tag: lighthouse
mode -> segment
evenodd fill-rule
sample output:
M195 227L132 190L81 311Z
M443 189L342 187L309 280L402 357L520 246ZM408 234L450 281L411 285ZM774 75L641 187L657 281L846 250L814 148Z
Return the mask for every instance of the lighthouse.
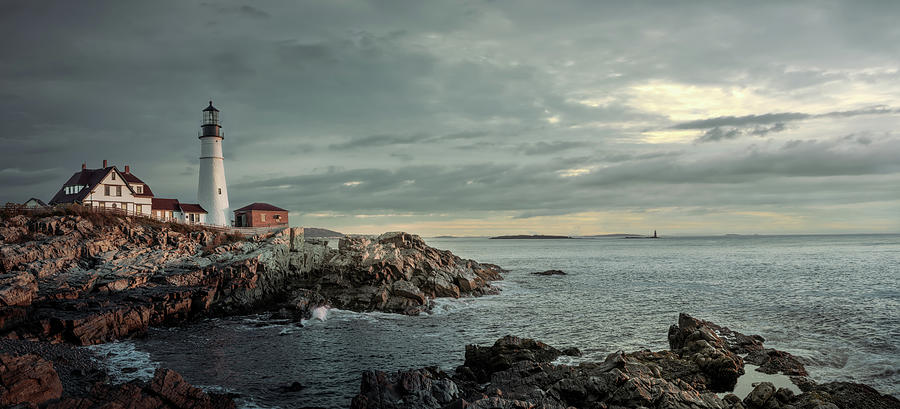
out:
M224 226L230 225L228 215L229 204L226 180L224 170L224 162L222 145L224 137L219 119L219 110L212 106L212 101L208 101L210 105L203 110L203 118L199 137L201 147L198 192L198 203L208 212L206 222L213 225Z

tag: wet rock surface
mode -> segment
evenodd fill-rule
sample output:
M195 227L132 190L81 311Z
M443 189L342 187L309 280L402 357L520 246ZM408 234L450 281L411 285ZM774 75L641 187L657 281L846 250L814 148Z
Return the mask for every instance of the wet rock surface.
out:
M577 365L552 364L561 351L535 340L509 336L499 339L492 347L466 346L466 362L451 374L432 368L391 373L364 372L360 392L352 401L353 409L392 408L595 408L613 409L636 408L683 409L876 409L900 407L898 400L864 385L840 382L818 385L805 377L805 393L797 395L787 388L776 389L771 383L761 382L743 399L728 393L721 398L716 393L728 385L745 369L737 351L761 351L769 356L761 337L745 335L681 313L679 322L669 330L670 351L615 352L601 362L584 362ZM803 367L787 366L787 371L797 371Z
M759 350L752 352L745 357L745 361L759 366L759 371L770 374L779 373L794 376L806 376L808 375L801 359L786 352L768 348Z

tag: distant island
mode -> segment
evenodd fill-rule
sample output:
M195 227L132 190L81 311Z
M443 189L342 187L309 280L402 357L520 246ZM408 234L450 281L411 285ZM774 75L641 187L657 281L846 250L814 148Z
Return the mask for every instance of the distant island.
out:
M573 239L569 236L545 235L507 235L503 236L490 237L490 239Z
M625 233L614 233L612 234L602 234L592 235L580 236L576 236L576 238L609 238L633 236L640 236L639 234Z

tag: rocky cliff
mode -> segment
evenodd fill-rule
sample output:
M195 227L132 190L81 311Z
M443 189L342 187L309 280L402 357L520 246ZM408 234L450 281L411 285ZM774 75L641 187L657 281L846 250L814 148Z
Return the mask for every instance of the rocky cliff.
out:
M431 248L418 236L397 232L374 237L354 236L341 238L337 249L329 247L326 240L305 238L301 227L261 236L249 237L182 225L62 207L42 215L3 217L0 221L0 338L11 340L89 345L144 333L149 326L176 324L202 316L234 314L270 310L298 318L307 317L311 308L322 305L362 311L377 310L409 314L427 311L433 297L473 296L496 293L489 281L501 279L499 267L461 259L448 252ZM8 402L58 398L52 363L31 353L0 355L0 391ZM90 407L149 395L147 407L169 392L152 388L173 384L196 400L210 402L208 398L187 390L170 374L159 375L163 379L147 385L125 385L113 387L99 381L86 404L68 402L76 407ZM8 373L26 370L42 374L26 388L7 383Z
M670 350L657 352L645 351L626 353L621 351L611 354L602 362L586 362L575 365L553 364L554 359L565 353L577 354L577 350L561 351L536 340L507 336L488 347L471 345L466 347L465 362L450 375L434 367L390 373L371 371L363 373L360 392L351 403L352 409L451 408L486 409L533 409L599 408L608 409L642 408L653 409L887 409L900 407L900 401L864 385L842 382L818 384L798 374L805 371L801 362L794 357L763 347L764 340L758 336L749 336L681 313L678 324L671 327L668 334ZM757 351L766 351L754 359L770 373L775 372L792 375L804 393L796 394L787 388L777 388L770 382L761 382L743 399L729 393L721 397L715 393L731 391L740 375L744 373L744 363L739 354L749 354L748 359Z
M1 221L0 232L0 335L9 338L30 339L88 345L143 332L148 326L178 323L199 315L241 313L256 310L286 308L301 317L310 308L320 304L361 311L377 310L415 315L429 308L429 299L496 293L489 281L501 279L499 267L461 259L449 252L431 248L418 236L405 233L388 233L377 237L355 236L341 238L337 249L329 248L325 240L305 239L302 228L288 229L267 236L247 238L219 232L124 217L106 217L99 221L78 215L58 215L42 217L15 216Z

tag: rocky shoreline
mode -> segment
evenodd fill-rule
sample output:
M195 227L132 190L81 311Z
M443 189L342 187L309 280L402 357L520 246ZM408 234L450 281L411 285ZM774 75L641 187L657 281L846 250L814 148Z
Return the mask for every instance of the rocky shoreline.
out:
M92 345L145 334L150 326L179 325L199 318L269 311L275 317L299 320L310 317L310 310L323 305L357 311L378 311L414 315L430 310L435 297L479 296L498 292L491 282L502 279L500 267L459 258L448 251L431 248L418 236L400 232L378 235L341 237L336 250L323 239L305 238L301 227L261 236L246 238L224 232L119 215L89 212L72 206L34 215L3 215L0 232L0 405L23 404L27 407L80 408L98 407L117 402L127 407L229 407L230 397L207 394L189 385L176 373L161 368L151 381L112 386L104 372L87 363L84 354L68 345ZM145 402L130 406L121 402Z
M628 353L621 351L611 354L602 362L584 362L577 365L553 364L560 355L578 355L577 349L560 350L536 340L507 336L488 346L466 345L465 362L451 374L434 367L395 372L367 371L362 376L360 393L352 399L351 409L456 408L481 409L533 409L597 408L608 409L642 408L653 409L886 409L900 407L900 400L880 393L866 385L846 382L816 383L808 378L801 359L784 352L763 347L763 337L746 335L681 313L677 325L672 325L668 331L669 350L654 352L647 350ZM796 394L789 388L778 388L770 382L760 382L743 398L730 393L745 372L745 362L759 365L760 372L787 374L803 393Z
M273 319L294 321L298 326L316 307L327 306L357 311L379 311L413 315L428 311L436 297L479 296L498 292L491 282L502 279L500 267L459 258L448 251L433 249L417 236L405 233L343 237L335 249L322 239L305 237L302 229L289 229L264 236L246 238L215 231L106 214L81 213L76 209L65 209L52 214L2 217L0 230L0 407L43 408L233 408L236 396L206 392L191 385L173 370L159 368L151 379L115 384L85 346L144 335L150 326L180 325L200 318L264 312ZM535 340L506 336L490 346L467 345L464 364L450 374L433 367L390 373L371 371L363 373L360 392L351 402L353 408L535 408L800 409L900 408L898 400L860 384L841 382L817 384L808 378L803 359L764 346L764 339L682 314L667 334L669 351L614 352L603 361L569 365L553 363L562 355L580 356L577 348L558 349ZM760 373L789 375L801 394L763 381L744 398L730 393L749 368L745 364L754 364Z

